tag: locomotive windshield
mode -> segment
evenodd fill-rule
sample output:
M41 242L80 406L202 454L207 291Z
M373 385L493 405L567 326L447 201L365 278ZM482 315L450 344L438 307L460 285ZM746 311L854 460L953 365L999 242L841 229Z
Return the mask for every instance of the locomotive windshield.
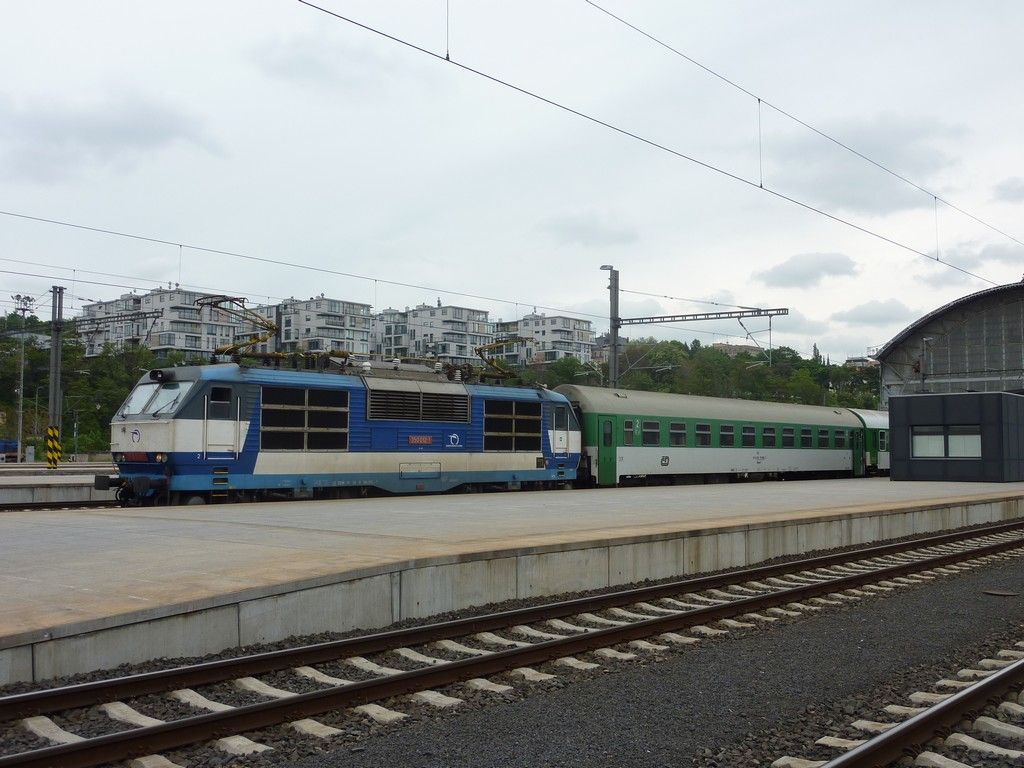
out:
M121 410L119 414L123 417L136 414L149 414L154 416L170 411L178 404L193 385L194 381L172 381L160 384L156 383L146 383L140 384L132 391Z

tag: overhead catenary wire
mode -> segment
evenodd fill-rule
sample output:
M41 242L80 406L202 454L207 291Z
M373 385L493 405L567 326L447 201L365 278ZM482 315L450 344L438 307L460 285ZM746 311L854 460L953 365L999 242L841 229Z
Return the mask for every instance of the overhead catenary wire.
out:
M444 56L409 41L306 0L295 0L300 4L382 37L504 87L659 150L812 212L921 257L934 261L930 254L820 208L760 184L707 162L550 98L483 71ZM973 278L994 285L999 283L948 262L944 261L940 263Z
M1024 247L1024 242L1010 234L951 202L882 163L863 153L837 138L800 118L711 68L645 30L591 0L583 0L590 6L715 77L754 99L758 101L759 138L760 142L760 108L762 104L886 173L955 210L996 233Z

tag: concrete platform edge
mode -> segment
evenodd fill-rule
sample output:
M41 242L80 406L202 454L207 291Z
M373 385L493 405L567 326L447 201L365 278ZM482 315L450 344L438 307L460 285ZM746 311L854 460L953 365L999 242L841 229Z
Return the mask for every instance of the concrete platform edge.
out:
M851 507L836 510L796 512L786 520L749 518L719 527L696 525L673 531L487 551L393 563L289 583L255 588L211 598L0 638L0 683L44 679L163 657L191 656L303 634L383 627L395 621L428 616L477 605L698 573L753 564L777 557L1023 517L1024 497L990 494L925 503L890 504L885 508Z

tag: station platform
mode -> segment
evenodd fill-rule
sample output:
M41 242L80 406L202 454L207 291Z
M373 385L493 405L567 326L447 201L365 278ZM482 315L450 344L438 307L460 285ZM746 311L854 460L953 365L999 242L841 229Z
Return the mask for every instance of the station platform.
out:
M1024 516L1024 483L896 483L880 478L576 491L518 492L332 501L0 513L0 683L47 678L162 657L191 656L303 634L387 626L393 622L484 604L712 571L815 550L872 542Z
M71 465L70 470L63 467L50 471L43 466L23 464L19 465L0 465L0 504L45 504L63 503L72 504L93 501L114 500L113 491L96 491L93 486L95 474L114 471L112 465L96 465L94 469L89 465Z

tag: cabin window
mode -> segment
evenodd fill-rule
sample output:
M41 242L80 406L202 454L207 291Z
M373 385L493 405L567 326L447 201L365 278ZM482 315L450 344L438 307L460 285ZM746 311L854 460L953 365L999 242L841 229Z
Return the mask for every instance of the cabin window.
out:
M782 433L782 448L790 448L795 447L795 428L783 428Z
M813 430L806 428L800 430L800 444L801 448L808 448L812 447Z
M231 409L232 391L231 387L213 386L210 391L207 414L207 418L212 419L231 419Z
M762 446L765 448L772 448L776 447L776 428L772 427L764 427L762 430Z
M326 390L278 387L263 387L261 393L261 426L260 430L261 450L309 451L318 450L348 450L349 394L347 390ZM214 401L211 393L211 407Z
M835 433L835 448L845 449L847 446L847 434L846 430L837 430Z
M912 457L917 458L931 458L944 457L946 453L945 446L944 428L940 426L913 426L911 431L912 443Z
M552 420L552 428L555 430L568 430L569 426L568 419L568 410L566 406L557 406L553 409Z
M818 448L829 448L829 430L825 429L818 429Z
M744 425L741 429L741 443L742 447L749 448L755 447L756 441L756 431L754 426L750 425Z
M484 451L494 451L541 452L542 406L541 402L527 402L507 400L485 400L484 405Z
M642 444L646 446L656 446L660 445L660 423L655 421L644 421L642 424Z
M686 423L670 423L669 428L669 443L673 446L685 446L686 442Z
M982 454L981 447L980 425L952 425L948 428L947 441L947 456L959 458L981 458Z
M623 425L623 444L631 447L634 443L634 424L633 420L624 420Z
M735 443L734 425L721 425L719 428L719 445L723 447L732 447Z
M887 431L881 429L878 434L878 445L879 451L884 452L888 450L887 439Z
M697 424L696 426L695 433L696 445L704 447L711 445L711 428L710 424Z

